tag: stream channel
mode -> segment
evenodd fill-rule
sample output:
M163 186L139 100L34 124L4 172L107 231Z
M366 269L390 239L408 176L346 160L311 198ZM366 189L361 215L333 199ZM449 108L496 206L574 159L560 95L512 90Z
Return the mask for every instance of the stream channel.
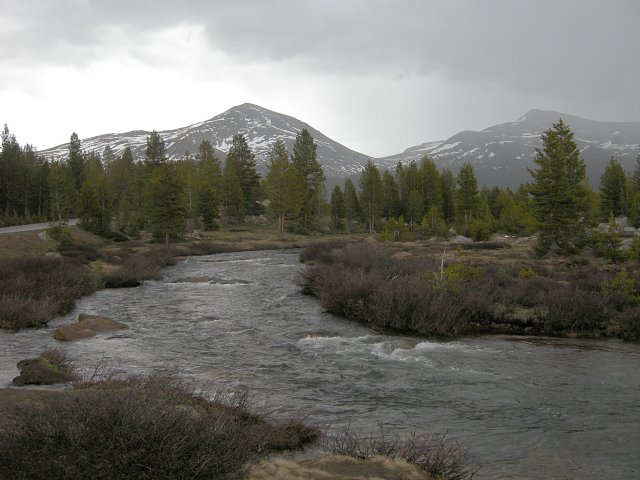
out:
M386 426L441 433L469 450L481 466L477 479L640 479L640 345L618 341L537 338L483 337L444 341L383 334L324 312L315 298L301 295L294 279L301 268L296 250L233 253L191 257L164 271L165 277L133 289L102 290L77 302L74 311L49 323L49 328L0 333L0 386L7 386L17 374L15 363L57 343L51 337L52 328L75 319L80 312L105 315L128 324L131 329L64 345L82 367L90 368L101 362L126 372L146 373L160 367L175 366L199 383L225 386L248 386L253 403L275 417L306 416L310 422L335 426L350 424L353 431L376 432L381 421Z

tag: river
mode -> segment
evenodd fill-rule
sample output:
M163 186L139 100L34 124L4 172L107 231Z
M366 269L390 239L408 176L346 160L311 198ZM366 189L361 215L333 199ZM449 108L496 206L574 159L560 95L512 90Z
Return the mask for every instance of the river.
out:
M253 401L276 417L306 415L311 422L333 425L351 424L353 430L376 431L379 423L445 434L468 449L482 466L478 478L539 479L640 479L640 345L618 341L529 338L484 337L445 341L386 335L323 312L316 299L301 294L293 279L301 267L295 251L261 251L193 257L165 270L164 280L146 282L139 288L103 290L79 301L73 313L50 322L49 329L26 330L15 333L0 331L0 385L8 385L17 372L15 363L57 343L51 338L51 329L76 317L81 312L105 315L129 324L129 330L64 345L81 366L92 367L101 362L127 372L145 373L159 367L175 366L200 383L249 387Z

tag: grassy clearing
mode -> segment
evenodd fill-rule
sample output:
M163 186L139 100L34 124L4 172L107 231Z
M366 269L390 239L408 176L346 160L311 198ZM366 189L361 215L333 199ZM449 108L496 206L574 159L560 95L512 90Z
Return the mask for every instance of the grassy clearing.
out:
M295 421L274 423L250 411L245 392L221 392L211 395L203 392L172 372L160 372L146 377L113 377L81 382L71 391L14 395L0 397L0 477L16 479L98 478L165 479L171 478L234 479L244 475L250 463L269 453L303 445L317 438L317 430Z
M344 241L310 246L301 253L301 259L312 264L301 274L299 282L304 292L316 295L328 311L379 328L429 336L453 336L486 333L577 336L610 336L639 340L640 273L634 265L613 265L587 254L577 257L550 257L543 260L536 259L531 242L513 243L500 247L467 249L435 243L383 245L370 239L359 243Z

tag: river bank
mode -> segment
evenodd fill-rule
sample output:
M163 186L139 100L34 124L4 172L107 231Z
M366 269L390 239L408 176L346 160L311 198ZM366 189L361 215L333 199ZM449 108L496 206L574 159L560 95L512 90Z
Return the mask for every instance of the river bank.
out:
M262 226L247 225L240 227L232 227L216 232L205 232L172 244L168 248L149 240L131 240L115 242L94 235L76 227L70 227L70 241L62 244L36 231L23 232L0 235L0 328L14 330L45 325L51 318L68 313L73 307L76 300L97 290L107 288L138 287L143 281L161 278L161 269L187 257L219 253L262 250L300 248L323 237L286 234L282 236L273 230Z
M455 245L439 242L405 243L381 243L368 239L360 242L341 240L310 245L301 252L300 258L309 264L299 280L302 290L316 296L327 311L373 327L402 333L434 337L455 337L481 334L540 335L596 338L611 337L640 341L640 274L635 263L613 264L588 253L570 257L548 256L541 260L534 255L535 239L505 239L461 245Z

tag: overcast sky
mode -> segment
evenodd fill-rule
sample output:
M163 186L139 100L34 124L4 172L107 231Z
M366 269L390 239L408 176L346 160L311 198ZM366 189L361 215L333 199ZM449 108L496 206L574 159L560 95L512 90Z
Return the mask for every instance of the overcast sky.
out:
M351 148L371 156L390 155L423 142L444 139L464 129L477 130L516 119L532 108L548 109L599 120L640 121L640 0L243 0L230 1L194 0L0 0L0 123L7 123L21 144L31 143L41 150L66 142L74 130L82 139L103 133L177 128L207 119L245 101L296 117Z

